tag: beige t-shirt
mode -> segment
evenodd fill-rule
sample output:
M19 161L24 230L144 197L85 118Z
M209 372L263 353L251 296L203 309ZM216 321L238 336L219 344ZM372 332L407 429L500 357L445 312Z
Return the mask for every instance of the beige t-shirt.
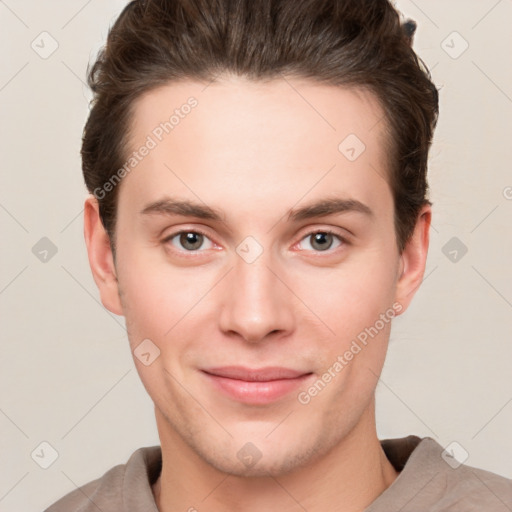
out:
M381 444L389 460L400 473L393 483L364 511L367 512L512 512L512 480L468 465L457 465L455 459L443 455L443 447L430 437L422 438L412 435L405 438L382 440ZM161 446L141 447L132 454L127 463L113 467L100 478L72 491L44 511L46 512L158 512L151 487L161 473Z

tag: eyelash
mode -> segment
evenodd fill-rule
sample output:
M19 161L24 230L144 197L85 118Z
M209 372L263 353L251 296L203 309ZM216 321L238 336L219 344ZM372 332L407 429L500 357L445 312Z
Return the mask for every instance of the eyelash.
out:
M315 234L329 234L335 236L340 241L342 245L350 245L350 242L343 236L342 236L337 232L328 228L326 229L317 229L305 234L300 240L301 241ZM189 234L187 233L199 234L209 239L210 237L203 231L199 229L195 228L193 229L184 229L176 232L166 237L162 242L166 244L176 237L184 233ZM194 251L179 250L173 249L179 253L186 253L195 258L194 254L200 253L205 251L196 250ZM315 253L320 254L324 253L331 254L335 251L341 247L333 249L328 249L325 251L312 251Z

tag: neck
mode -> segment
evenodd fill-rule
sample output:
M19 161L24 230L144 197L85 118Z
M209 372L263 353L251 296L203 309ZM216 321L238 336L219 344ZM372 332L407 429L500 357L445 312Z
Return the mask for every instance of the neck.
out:
M156 504L160 512L174 512L180 510L195 511L207 507L210 512L229 512L233 511L252 512L271 509L286 512L337 510L341 512L364 511L399 475L386 457L377 437L375 425L374 400L359 422L331 451L312 462L289 473L276 477L240 477L220 472L201 458L179 437L159 411L155 409L162 450L162 468L161 475L153 486Z

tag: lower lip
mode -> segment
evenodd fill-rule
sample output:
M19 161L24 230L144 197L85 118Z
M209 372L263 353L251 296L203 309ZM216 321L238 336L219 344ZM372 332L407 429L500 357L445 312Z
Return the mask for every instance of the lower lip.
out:
M238 401L255 405L261 405L274 402L286 396L299 387L304 385L314 374L309 374L299 377L291 379L284 379L261 382L247 381L233 379L210 374L203 372L210 381L215 386L233 399Z

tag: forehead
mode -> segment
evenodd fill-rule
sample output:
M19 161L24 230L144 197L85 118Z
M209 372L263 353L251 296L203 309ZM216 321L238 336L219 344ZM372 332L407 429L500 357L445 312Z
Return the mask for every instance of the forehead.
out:
M165 192L215 203L221 198L227 203L240 209L254 207L266 208L278 201L294 204L307 194L311 200L315 194L345 187L353 192L359 192L361 200L372 201L371 196L382 192L386 185L388 153L386 125L383 111L376 97L365 89L328 86L305 80L285 78L264 82L254 82L241 77L226 76L221 80L208 84L191 81L174 82L150 91L134 102L129 142L129 152L137 151L144 146L150 147L125 178L132 201L155 200Z
M170 83L150 90L136 99L133 105L133 116L131 128L131 144L151 133L159 139L158 126L170 121L172 132L181 124L182 137L186 136L183 127L186 117L199 118L204 133L194 133L193 136L208 135L212 138L250 128L251 133L260 128L267 133L281 129L287 130L280 133L283 142L287 140L287 135L296 137L302 134L310 139L313 130L326 137L325 142L335 141L345 134L353 133L363 138L369 138L368 132L379 126L374 135L383 135L386 128L385 116L377 97L368 88L334 86L303 79L283 78L264 81L254 81L240 76L224 75L213 82L207 83L184 80ZM171 134L164 130L163 136Z

